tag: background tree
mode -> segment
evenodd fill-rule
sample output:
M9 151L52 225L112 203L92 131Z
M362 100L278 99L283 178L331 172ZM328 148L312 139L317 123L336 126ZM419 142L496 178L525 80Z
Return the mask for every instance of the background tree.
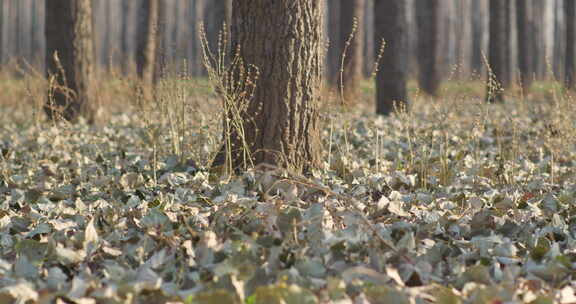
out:
M137 74L142 82L140 92L146 100L152 98L152 89L154 85L155 78L156 55L157 51L159 4L159 0L141 0L140 3L138 18L139 23L137 27L137 35L136 64Z
M329 43L327 53L327 82L333 87L337 89L340 75L342 49L340 19L340 10L342 1L327 0L327 8L328 28L327 32Z
M489 71L487 79L487 101L492 102L496 101L503 102L503 87L505 87L506 75L506 69L508 65L506 52L508 51L507 45L509 41L506 40L507 36L506 32L507 28L506 22L508 21L506 17L507 7L507 1L495 0L490 0L489 7L489 54L488 59Z
M203 21L205 25L206 36L210 50L215 54L218 50L218 42L220 34L223 29L224 24L228 25L226 29L229 38L230 17L231 19L232 0L212 0L206 2L205 15Z
M576 18L575 14L576 6L576 0L565 0L565 6L564 6L566 25L566 51L565 58L566 58L565 65L565 86L570 89L574 89L576 82L576 23Z
M339 85L345 95L342 97L346 103L354 103L358 95L360 84L362 78L363 68L364 27L361 22L364 18L365 0L347 0L340 3L340 50L346 53L340 54L343 56L343 65L341 59L341 66L343 70L339 76Z
M533 8L532 0L516 0L516 8L517 12L516 16L518 35L517 34L518 42L518 54L519 76L520 84L524 90L529 90L531 86L533 77L533 61L532 57L534 56L532 48L534 33L530 30L533 26L532 22L532 6Z
M46 104L45 111L49 118L53 119L59 116L69 121L74 121L81 115L86 117L89 121L93 121L93 103L95 95L93 89L93 53L91 7L89 0L62 0L58 1L46 1L45 31L46 41L46 76L52 79Z
M440 32L441 12L441 0L428 0L426 1L415 1L416 13L416 18L418 30L417 57L419 70L418 79L419 85L422 90L428 94L436 96L441 80L440 50L440 46L442 33Z
M399 107L404 107L408 106L407 88L406 88L408 60L409 53L407 47L408 43L407 32L407 2L404 0L374 0L374 7L375 33L375 41L386 40L386 47L379 68L376 78L376 111L378 114L387 115Z
M246 144L254 164L268 163L274 165L289 167L298 172L306 171L319 166L320 147L318 119L319 93L321 77L322 41L321 37L322 17L322 2L305 0L280 0L272 1L250 0L235 0L233 4L231 28L232 50L238 50L244 65L240 70L250 69L251 64L257 68L259 75L253 96L248 100L247 108L243 114L242 126L243 136L236 129L232 129L230 134L231 147L225 144L215 160L213 165L223 165L226 155L231 155L231 164L233 168L240 168L247 162L240 150ZM234 73L234 77L240 77L240 73ZM244 80L239 78L236 82Z

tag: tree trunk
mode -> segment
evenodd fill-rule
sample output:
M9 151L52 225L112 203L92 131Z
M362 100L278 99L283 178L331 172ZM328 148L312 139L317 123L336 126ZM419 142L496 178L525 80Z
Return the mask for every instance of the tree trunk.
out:
M565 4L564 11L565 9L566 31L566 51L565 72L565 86L570 89L574 88L576 84L576 18L575 14L576 6L576 0L565 0Z
M5 20L4 13L4 0L0 0L0 70L2 69L4 62L4 24Z
M46 1L45 19L46 51L46 61L47 77L52 79L45 108L45 112L50 119L61 117L69 121L74 121L80 116L84 116L89 122L93 122L93 100L94 96L93 87L93 48L90 0L61 0L59 1Z
M364 17L365 21L359 20L364 23L364 62L364 66L363 70L365 78L369 78L372 75L375 58L378 54L374 54L375 46L380 44L380 42L374 40L374 0L365 0Z
M331 86L336 88L338 85L340 75L342 50L341 45L342 45L341 40L340 13L341 1L328 0L328 32L327 30L329 42L327 53L327 72L328 76L327 78L328 82Z
M408 50L407 23L407 3L403 0L375 0L374 5L375 27L375 41L381 41L383 38L386 42L386 48L379 67L379 71L376 77L376 113L383 115L387 115L394 111L408 106L408 100L406 84L407 78L408 58L409 54Z
M153 88L155 79L155 73L157 50L159 6L159 0L141 0L138 14L137 37L136 64L137 74L142 82L142 93L144 98L148 99L152 97Z
M363 60L363 37L364 28L361 23L364 19L364 0L349 0L341 2L340 17L340 48L343 52L343 70L339 78L339 86L344 95L341 96L346 104L355 104L359 94L360 82L362 78Z
M250 70L253 65L259 71L253 95L244 97L247 105L241 116L241 128L230 128L224 131L225 144L214 161L215 166L225 165L236 170L263 163L285 167L298 172L305 172L320 165L319 117L318 107L320 98L322 47L321 31L322 25L322 2L305 0L277 0L273 1L251 0L234 0L231 25L232 49L237 50L242 62L233 72L234 83L241 85L249 85L242 76L242 72ZM238 93L229 91L228 96L239 97ZM233 118L230 110L227 117ZM247 92L248 88L239 92Z
M440 55L439 53L441 42L440 24L441 20L440 2L445 0L427 0L425 1L416 1L416 18L418 29L418 38L417 49L419 70L418 79L420 88L428 94L436 96L441 80Z
M507 27L506 24L507 20L506 15L506 1L498 0L490 0L489 9L490 19L489 30L490 28L489 47L489 55L488 60L489 68L487 80L487 96L486 98L488 102L503 102L503 87L505 87L504 81L506 81L506 68L508 64L506 52L508 48L508 44L506 31Z
M518 52L519 76L520 84L523 90L527 91L530 89L534 75L533 65L532 65L534 53L532 48L533 44L532 40L534 33L530 30L533 26L532 15L532 9L533 5L531 0L516 0L517 17L516 15L518 34Z
M204 15L204 20L206 35L208 41L208 45L211 51L216 54L218 51L218 41L222 30L225 30L229 40L229 34L232 0L209 0L206 5ZM226 28L223 27L226 23Z

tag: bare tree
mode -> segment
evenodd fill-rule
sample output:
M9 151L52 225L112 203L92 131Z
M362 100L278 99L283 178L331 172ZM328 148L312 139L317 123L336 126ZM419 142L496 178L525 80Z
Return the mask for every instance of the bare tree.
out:
M364 18L364 11L365 5L364 0L349 0L341 2L340 15L340 48L343 52L342 57L343 60L341 65L343 69L339 78L339 84L341 89L344 94L342 97L346 103L350 104L354 103L359 94L360 82L362 78L364 37L364 28L361 23Z
M576 0L565 0L564 8L565 12L566 28L566 48L565 75L565 86L570 89L574 89L576 82L576 49L575 51L576 43L576 18L575 14Z
M488 59L489 71L487 79L487 89L486 100L489 102L494 102L496 101L503 102L503 88L506 84L502 83L506 80L506 70L508 65L506 52L508 51L508 45L509 41L506 40L507 36L506 32L507 28L506 22L508 21L506 13L507 11L507 1L497 0L490 0L490 6L489 11L490 21L489 54Z
M138 18L139 23L137 27L136 63L137 73L138 77L142 80L141 92L144 98L148 99L152 97L155 73L157 47L158 31L159 0L141 0L139 9Z
M532 0L516 0L516 7L517 13L516 17L518 33L518 52L519 74L519 78L521 86L524 90L529 90L531 86L534 75L533 62L532 58L534 54L532 46L533 44L533 37L534 33L530 30L533 26L532 11L533 7Z
M418 36L417 55L419 70L418 79L420 88L428 94L436 96L441 82L442 72L440 62L440 49L442 32L440 32L441 12L441 0L428 0L426 1L416 1L416 18L418 30Z
M327 79L329 84L334 87L337 87L341 68L342 45L341 38L340 15L341 1L327 0L328 30L327 32L329 41L329 47L327 51L327 72L328 76Z
M386 46L376 79L376 113L383 115L388 115L396 109L408 106L408 100L406 83L407 79L408 58L409 54L408 50L407 23L407 4L405 0L374 0L375 41L385 40Z
M234 83L246 84L241 73L256 66L259 75L253 95L248 99L246 108L242 113L241 128L234 128L228 133L231 145L225 143L214 161L215 166L226 164L235 169L243 168L246 163L260 164L264 163L287 167L297 172L307 171L318 167L320 162L319 119L318 109L321 77L322 49L321 29L322 25L322 2L305 0L278 0L272 1L250 0L235 0L233 4L231 28L232 49L237 51L243 63L233 73ZM234 92L228 92L232 97Z
M75 121L79 116L83 116L91 122L94 118L93 103L93 54L91 7L89 0L61 0L59 1L46 1L45 31L46 39L46 69L47 75L50 79L50 88L46 104L45 111L49 118L54 119L59 116L69 121Z

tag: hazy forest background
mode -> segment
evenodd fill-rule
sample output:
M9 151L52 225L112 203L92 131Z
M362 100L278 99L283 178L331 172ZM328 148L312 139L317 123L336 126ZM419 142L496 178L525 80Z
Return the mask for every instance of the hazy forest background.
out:
M488 0L445 0L439 2L442 7L438 43L441 49L439 53L444 76L453 79L479 79L485 76L485 65L481 54L488 54L489 21ZM225 13L222 4L211 0L161 0L160 17L162 24L160 35L163 59L168 67L192 76L206 76L198 34L198 21L205 21L207 34L211 41L216 41ZM127 72L134 69L134 53L136 49L137 19L140 1L99 0L92 3L96 59L99 69ZM2 0L0 6L0 62L4 67L9 63L23 66L24 62L41 71L44 64L45 43L44 32L44 0ZM526 0L527 6L533 6L529 13L529 31L532 38L532 61L535 79L563 78L566 40L565 35L566 22L563 1L553 0ZM328 67L327 72L334 75L340 68L341 46L339 42L350 34L351 28L340 27L339 1L326 1L325 30L331 42L327 57ZM366 76L371 73L375 56L375 44L373 18L373 0L364 0L363 17L359 22L363 30L363 69ZM410 55L409 68L411 77L417 76L417 29L415 0L407 0L407 29ZM510 35L508 40L510 53L508 62L511 70L518 71L518 34L516 1L503 1L510 3L509 17Z
M576 0L0 0L0 303L336 303L343 304L374 303L576 303Z

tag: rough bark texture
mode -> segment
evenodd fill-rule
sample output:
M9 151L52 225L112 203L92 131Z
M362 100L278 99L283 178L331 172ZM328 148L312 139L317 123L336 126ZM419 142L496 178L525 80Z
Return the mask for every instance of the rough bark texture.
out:
M80 116L84 116L89 122L93 121L93 58L92 26L91 17L91 5L89 0L62 0L58 1L46 1L45 29L46 43L46 67L47 77L55 79L52 83L45 107L45 111L49 118L53 119L59 116L69 121L74 121Z
M436 96L441 82L440 53L439 55L441 41L440 24L441 19L440 0L427 0L425 1L416 1L416 17L418 32L417 54L419 69L418 79L420 88L428 94Z
M344 94L343 98L346 104L354 104L359 94L360 82L362 78L363 60L363 37L364 28L361 23L364 19L365 0L348 0L341 2L340 17L340 36L341 50L346 52L344 55L343 70L341 76L339 76L339 84ZM350 36L353 30L355 30L354 36ZM353 21L356 20L356 25Z
M383 115L387 115L397 109L408 106L408 101L406 83L407 79L408 59L409 53L408 48L407 25L407 4L405 0L375 0L374 5L375 27L375 41L381 41L383 38L386 42L386 48L379 67L379 71L376 77L376 113Z
M238 50L246 69L251 64L258 69L259 75L253 97L249 99L247 108L243 115L242 125L244 130L244 137L254 165L265 163L289 168L297 172L307 171L318 167L320 152L318 106L321 81L321 52L322 2L305 0L234 0L231 27L232 49ZM246 161L241 150L243 140L237 129L232 129L230 134L232 163L230 165L236 169L242 169ZM213 165L222 165L225 161L227 144L222 148ZM234 76L240 77L237 71ZM242 78L236 80L243 82Z
M490 34L489 39L489 51L488 62L490 70L488 73L487 82L487 94L486 98L488 102L494 102L496 101L503 102L503 89L504 85L502 82L506 80L506 67L508 66L508 62L506 62L507 54L506 56L508 42L506 39L506 24L507 20L506 15L506 1L498 0L490 0L490 6L489 11L490 19L489 30Z
M565 0L565 4L564 11L565 9L566 31L566 48L565 75L565 84L567 88L573 89L576 84L576 18L576 11L576 0Z
M533 59L534 53L532 49L533 41L532 41L534 33L530 30L533 26L532 15L532 9L533 5L531 0L516 0L516 5L517 13L516 17L518 33L518 54L519 74L519 78L521 86L526 91L530 89L534 75L533 64Z
M139 9L138 18L139 23L137 27L136 58L136 62L137 76L142 80L141 92L144 98L151 98L152 90L154 83L157 48L158 30L158 11L159 5L158 0L141 0Z
M328 5L328 34L329 44L327 52L327 72L328 76L327 79L330 85L334 87L338 87L338 82L341 66L342 45L341 40L340 13L341 1L328 0L327 7Z

